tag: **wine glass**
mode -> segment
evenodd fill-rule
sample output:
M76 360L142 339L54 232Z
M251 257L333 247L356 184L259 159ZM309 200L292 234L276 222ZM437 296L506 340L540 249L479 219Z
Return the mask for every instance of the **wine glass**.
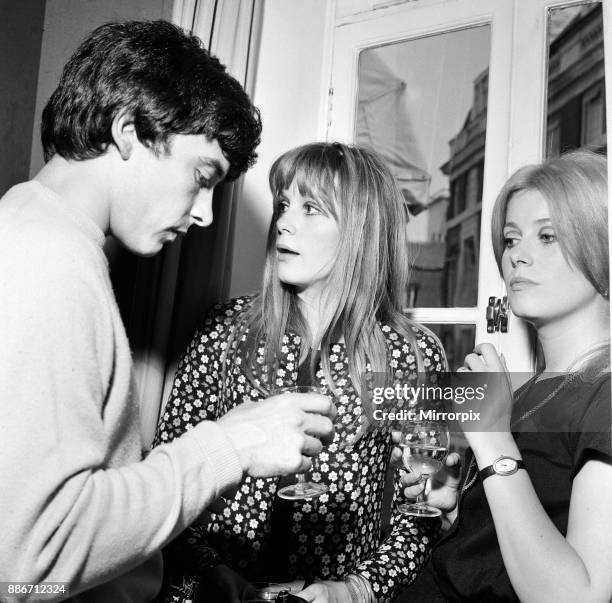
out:
M412 472L418 472L421 476L418 483L424 483L431 476L438 472L442 467L448 452L450 441L449 427L443 422L427 421L418 421L411 423L407 423L402 431L399 445L403 452L403 465ZM422 517L436 517L442 515L440 510L424 503L424 490L417 498L414 503L405 503L398 506L399 511L404 514Z
M369 429L370 423L369 419L363 410L356 416L351 416L348 420L346 415L338 413L334 422L335 431L339 435L331 446L337 451L345 451L353 447ZM296 474L296 483L282 488L276 493L279 497L290 500L297 500L315 498L328 491L328 485L318 482L307 481L305 474ZM323 395L327 393L321 387L313 386L290 386L274 391L273 395L284 393L318 393Z
M316 482L308 481L304 473L296 474L296 483L284 487L277 491L277 495L281 498L289 500L298 500L315 498L328 491L328 487L324 484ZM291 386L275 390L272 395L277 395L283 393L314 393L323 394L325 393L322 388L315 386Z
M246 599L241 599L246 603L260 603L268 601L276 601L282 593L290 593L292 589L290 585L268 582L256 582L251 585L252 588L250 593Z

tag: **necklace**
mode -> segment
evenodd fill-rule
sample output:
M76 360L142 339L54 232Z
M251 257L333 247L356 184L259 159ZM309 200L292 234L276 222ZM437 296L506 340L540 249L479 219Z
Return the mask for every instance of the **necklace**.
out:
M573 372L566 375L558 386L551 391L548 395L532 408L526 411L516 420L511 425L512 430L517 424L531 416L547 404L557 395L562 388L573 382L579 373ZM461 491L461 496L474 484L478 477L478 472L475 457L472 456L471 461L466 471L466 476ZM525 393L529 392L536 382L540 373L527 381L515 391L513 397L516 403ZM474 467L476 471L472 473Z
M561 389L573 382L579 373L573 372L566 375L558 386L551 391L548 395L534 406L525 412L516 420L511 424L511 428L534 414L547 404L558 394ZM538 374L536 376L527 382L516 391L514 395L515 402L517 402L524 393L530 391L531 389L537 381Z

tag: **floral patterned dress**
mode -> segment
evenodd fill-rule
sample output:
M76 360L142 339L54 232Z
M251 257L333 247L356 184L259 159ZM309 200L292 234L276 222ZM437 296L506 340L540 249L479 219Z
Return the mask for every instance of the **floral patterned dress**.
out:
M199 569L210 564L223 563L249 580L288 581L309 576L327 580L341 580L347 573L359 573L369 580L378 601L390 601L396 591L413 580L427 559L438 529L438 522L401 515L394 510L402 497L399 479L395 479L391 531L385 539L381 538L381 513L385 481L392 445L388 431L380 430L369 432L352 447L344 450L338 448L338 439L344 435L339 427L332 442L314 461L308 478L328 484L329 491L316 499L289 501L278 498L276 492L288 479L246 477L234 495L186 530L165 552L166 571L160 600L176 602L188 599L197 587ZM155 445L167 443L202 421L216 419L245 400L257 400L263 397L250 383L244 371L245 358L237 355L223 371L222 356L240 315L250 303L250 298L243 297L214 308L205 318L179 365L171 395L158 429ZM339 394L334 399L342 423L348 425L360 411L360 400L349 378L347 353L343 344L337 343L330 348L330 370ZM392 368L398 376L415 375L417 370L415 349L389 326L382 326ZM295 385L298 375L300 336L287 332L283 339L282 356L274 385L280 387ZM444 356L437 341L426 331L415 326L414 330L426 372L434 373L444 370ZM322 387L326 382L319 364L314 378ZM264 364L262 346L257 361L260 366Z

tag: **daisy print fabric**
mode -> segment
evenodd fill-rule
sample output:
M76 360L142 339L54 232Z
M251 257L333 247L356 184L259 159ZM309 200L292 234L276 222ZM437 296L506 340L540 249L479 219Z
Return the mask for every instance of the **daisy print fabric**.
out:
M183 533L165 552L166 575L160 600L179 602L197 589L202 567L223 563L248 580L288 581L306 577L340 581L347 573L359 573L369 581L378 601L390 601L398 590L412 581L426 561L438 531L439 522L395 513L396 505L403 502L399 476L394 479L391 524L384 537L381 530L383 496L392 446L389 432L384 430L369 431L351 447L340 446L355 419L361 412L361 401L351 382L345 345L338 343L330 347L330 370L337 394L333 396L339 417L333 443L314 459L308 479L328 484L328 491L317 499L289 501L276 497L277 490L295 477L266 479L246 477L238 489ZM243 401L263 399L264 395L250 382L245 369L246 359L232 333L251 300L245 296L213 308L198 329L178 367L169 401L164 411L154 445L166 444L204 420L215 420ZM411 344L387 325L381 325L391 366L396 376L403 377L417 373L416 353ZM298 335L287 332L284 337L279 364L271 389L297 384L301 341ZM415 326L414 331L426 372L434 375L445 369L444 355L436 339L425 330ZM264 349L258 348L256 382L265 377ZM329 391L319 363L315 371L314 383ZM228 345L233 345L230 363L223 364Z

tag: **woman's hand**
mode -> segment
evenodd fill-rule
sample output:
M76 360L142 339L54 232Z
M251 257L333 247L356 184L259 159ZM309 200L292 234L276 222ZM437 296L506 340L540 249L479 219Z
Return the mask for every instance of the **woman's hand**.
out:
M297 595L310 603L351 603L351 596L347 586L343 581L316 581Z
M402 450L398 447L394 447L391 459L392 464L403 469L401 476L402 484L405 488L404 493L407 498L414 499L428 486L426 493L427 503L440 509L452 521L451 516L456 509L461 470L461 456L455 452L449 454L446 459L444 467L430 478L427 483L419 483L420 474L406 471L402 461ZM392 438L395 443L399 442L400 432L394 432Z
M512 410L513 398L512 386L504 359L498 354L493 345L486 343L476 345L473 353L467 355L464 361L464 366L459 368L457 372L477 373L473 379L479 383L469 383L473 386L479 385L484 387L484 396L482 400L474 399L469 402L469 409L479 416L473 421L459 423L464 431L469 444L472 446L492 432L499 432L506 433L510 432L510 422ZM465 380L470 381L468 374Z

